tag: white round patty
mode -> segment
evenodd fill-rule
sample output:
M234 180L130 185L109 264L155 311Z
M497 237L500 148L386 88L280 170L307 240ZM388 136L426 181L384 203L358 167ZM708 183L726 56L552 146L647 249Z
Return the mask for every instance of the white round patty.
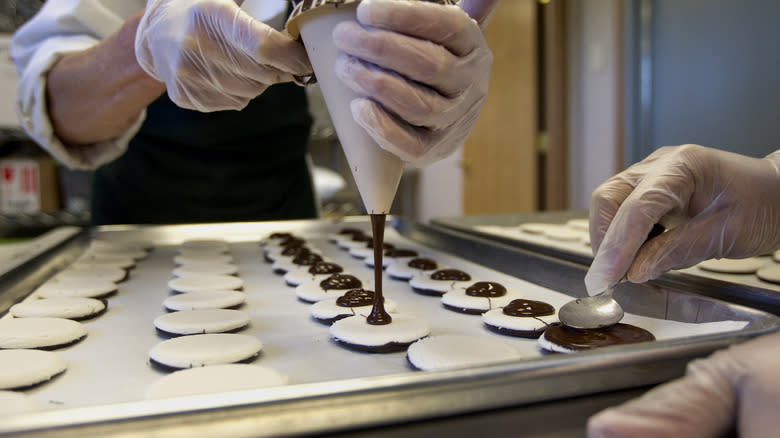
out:
M169 297L163 301L163 306L168 309L174 311L192 310L213 309L218 309L238 306L244 303L246 299L246 293L239 291L216 290L214 291L208 291L194 292L174 295Z
M174 257L174 262L178 265L183 265L193 263L231 263L233 259L232 255L226 254L205 252L203 253L197 253L179 254Z
M711 259L700 262L697 266L702 269L709 271L721 273L744 274L754 273L763 266L767 264L767 260L765 259L753 257L754 258L734 259Z
M366 317L370 314L374 304L362 306L343 307L337 304L337 297L313 303L310 307L310 313L315 319L322 320L330 320L341 317L345 317L355 315ZM389 313L394 313L397 307L396 303L391 299L385 298L384 305L385 310Z
M14 349L19 348L39 348L61 346L72 343L86 336L87 330L81 323L67 319L43 317L32 317L28 318L8 318L0 319L0 348Z
M766 266L760 269L755 274L762 280L775 283L780 283L780 264L771 264L773 265Z
M184 335L188 335L204 333L222 333L241 328L247 326L251 320L248 313L243 311L226 309L205 309L203 310L178 311L158 316L154 321L154 325L158 329L168 333Z
M101 278L77 278L72 278L55 279L44 284L36 290L36 294L42 298L48 298L68 296L75 297L97 298L112 294L117 291L117 286L114 282Z
M174 278L168 282L168 287L174 291L183 293L216 290L234 290L241 289L244 283L240 278L228 275L206 274L202 275L196 275Z
M329 331L332 337L350 345L366 347L379 347L391 344L409 344L430 334L430 328L426 322L418 318L401 314L393 314L391 324L381 325L370 325L365 318L360 316L347 317L336 322L331 325Z
M128 257L120 255L102 254L91 254L87 253L75 261L71 266L79 268L95 266L109 266L124 269L128 269L135 266L135 261L132 257Z
M50 317L72 319L78 319L90 317L103 311L106 307L104 302L93 298L73 297L55 297L35 300L28 300L14 305L9 309L9 313L17 318L30 317Z
M89 265L80 265L80 267L71 267L68 269L62 271L56 275L56 280L71 279L93 278L107 280L116 283L123 281L127 276L127 272L121 268L113 266Z
M254 357L259 354L263 346L262 342L254 336L239 334L220 334L201 334L174 338L160 342L151 349L149 353L151 359L163 365L174 368L191 368L212 365L240 362Z
M471 367L521 358L522 354L515 348L500 341L482 336L450 335L441 335L424 338L410 345L407 351L407 358L412 365L420 370L431 371Z
M0 389L8 389L21 388L44 382L65 371L67 367L65 360L55 353L47 351L20 349L14 350L0 350ZM0 403L4 411L6 408L3 403Z
M189 251L194 252L198 251L209 252L228 252L229 246L226 241L214 239L193 239L181 243L180 248L180 252L185 252Z
M191 263L180 265L173 270L173 275L177 277L183 277L193 275L213 274L216 275L232 275L238 273L238 266L231 263L219 263L201 262L199 263Z
M155 399L244 390L270 387L283 385L287 383L287 379L276 371L268 367L250 364L223 364L204 367L185 369L174 372L160 379L151 385L146 393L146 399Z

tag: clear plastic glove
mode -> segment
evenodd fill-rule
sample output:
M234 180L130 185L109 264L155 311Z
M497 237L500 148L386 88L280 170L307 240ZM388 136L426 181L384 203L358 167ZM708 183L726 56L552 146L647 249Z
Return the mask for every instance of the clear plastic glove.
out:
M144 15L139 24L135 41L136 58L143 69L154 78L165 83L170 97L179 107L205 112L242 109L253 98L262 93L271 84L293 81L293 75L300 76L310 75L312 70L302 45L242 11L234 0L148 0Z
M334 44L345 53L337 60L336 71L341 80L357 93L370 97L352 100L351 107L353 117L382 148L415 165L426 165L446 157L462 145L472 130L487 94L492 55L478 23L457 6L444 6L432 3L389 0L363 0L357 8L358 22L342 22L333 31Z
M703 260L713 258L742 258L768 253L780 246L780 150L763 159L759 159L695 145L660 148L645 159L603 183L593 193L590 210L590 235L595 257L584 281L590 294L600 292L624 278L632 282L644 282L657 277L669 270L692 266ZM657 222L666 227L666 232L645 242L649 232Z
M758 338L716 353L709 358L691 362L684 377L655 388L641 397L623 405L605 410L591 418L588 425L588 438L669 438L673 437L700 438L716 438L735 428L741 438L759 438L777 436L780 431L780 361L780 332Z

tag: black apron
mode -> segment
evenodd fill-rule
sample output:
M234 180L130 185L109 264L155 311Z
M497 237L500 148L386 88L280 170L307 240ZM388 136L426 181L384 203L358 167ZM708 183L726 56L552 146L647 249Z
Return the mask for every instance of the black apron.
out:
M165 94L148 107L146 119L122 156L98 169L93 176L92 224L149 224L252 221L309 218L315 217L316 211L312 181L305 158L307 142L312 122L304 90L290 83L271 86L242 111L224 111L205 113L178 108Z

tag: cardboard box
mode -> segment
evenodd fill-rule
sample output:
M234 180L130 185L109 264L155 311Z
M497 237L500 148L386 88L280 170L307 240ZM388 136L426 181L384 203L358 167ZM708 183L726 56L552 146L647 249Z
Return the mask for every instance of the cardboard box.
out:
M0 214L32 214L42 212L50 213L59 209L59 197L56 170L56 163L50 157L42 157L38 158L9 158L0 160Z

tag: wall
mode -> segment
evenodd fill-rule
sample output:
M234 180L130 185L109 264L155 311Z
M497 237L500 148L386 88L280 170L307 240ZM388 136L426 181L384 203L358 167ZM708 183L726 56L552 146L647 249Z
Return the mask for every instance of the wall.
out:
M619 132L616 128L619 121L619 92L617 88L620 59L618 53L619 0L589 0L585 1L568 1L567 19L568 71L569 157L569 209L588 209L591 192L602 182L617 171L616 152L620 144Z

